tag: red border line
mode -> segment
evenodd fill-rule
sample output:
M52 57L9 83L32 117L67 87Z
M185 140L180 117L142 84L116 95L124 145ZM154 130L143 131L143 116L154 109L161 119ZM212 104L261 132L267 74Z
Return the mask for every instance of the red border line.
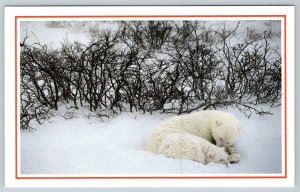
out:
M15 151L16 149L15 157L16 155L15 164L15 170L16 178L18 178L18 144L18 102L18 94L17 71L18 73L17 66L17 47L17 17L15 17Z
M284 85L285 89L284 94L284 102L285 106L284 111L284 123L285 131L284 135L285 153L285 175L287 178L287 112L286 108L287 104L287 93L286 89L287 85L287 79L286 81L287 75L287 33L286 35L287 31L286 14L284 17L284 77L285 75L284 81Z
M56 16L15 16L18 18L196 18L203 17L210 18L227 17L231 18L238 17L263 17L285 17L285 15L76 15L70 16L62 15L58 15Z
M93 177L89 176L85 177L79 177L73 176L75 177L69 176L63 177L57 176L59 177L40 177L34 176L36 177L18 177L18 179L29 179L27 180L34 179L279 179L286 178L283 176L270 176L266 177L264 176L253 176L251 177L247 176L184 176L186 177L182 176L115 176Z
M286 121L287 113L286 106L287 102L286 85L287 85L286 80L287 71L286 70L287 60L286 56L287 52L287 42L286 44L287 37L286 33L287 29L286 19L286 15L112 15L108 16L100 15L87 15L80 16L76 15L72 16L66 16L15 16L15 113L15 158L16 156L15 163L15 178L18 179L283 179L287 178L287 119ZM22 18L124 18L187 18L204 18L202 17L210 18L231 17L229 18L238 17L245 17L249 18L260 17L284 17L284 75L285 75L284 82L284 102L285 106L284 111L284 130L285 132L283 137L285 146L284 149L285 166L284 167L284 175L274 176L115 176L117 177L111 176L94 176L96 177L89 176L85 177L75 176L68 176L64 177L60 176L43 176L39 177L35 176L31 176L27 177L18 175L18 139L18 110L17 105L18 97L18 91L17 74L18 70L17 55L18 57L17 48L17 31L18 33L17 24L17 19Z

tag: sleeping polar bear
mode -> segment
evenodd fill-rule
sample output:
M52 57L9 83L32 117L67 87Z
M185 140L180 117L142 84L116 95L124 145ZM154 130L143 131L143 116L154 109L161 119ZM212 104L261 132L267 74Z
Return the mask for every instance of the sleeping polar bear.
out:
M201 163L206 164L211 162L218 163L222 163L228 165L228 154L225 152L223 147L219 147L215 145L200 137L195 136L188 133L170 133L162 142L158 150L157 154L162 154L170 158L182 158L192 160Z
M157 125L149 136L146 141L146 150L154 153L158 153L159 148L166 137L170 134L174 133L179 134L184 134L188 133L194 136L200 137L205 139L211 143L215 144L220 147L227 147L231 146L239 139L240 133L240 126L235 116L229 113L223 111L211 110L207 110L184 115L176 116L170 118L162 122ZM186 136L187 141L185 142L190 142Z

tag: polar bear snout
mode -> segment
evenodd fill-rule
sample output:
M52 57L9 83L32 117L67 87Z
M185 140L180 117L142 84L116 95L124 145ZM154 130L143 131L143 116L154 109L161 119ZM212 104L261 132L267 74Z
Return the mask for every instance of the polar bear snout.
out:
M233 142L229 139L228 140L226 136L221 136L223 137L219 136L215 136L215 138L214 138L216 146L221 147L228 147L233 145L235 143Z
M228 126L221 126L213 128L212 129L212 136L215 142L215 144L219 147L229 147L235 144L239 138L240 136L240 132L237 127L236 125Z
M229 147L233 145L235 143L230 141L231 140L222 139L220 136L218 140L217 138L216 145L219 147Z

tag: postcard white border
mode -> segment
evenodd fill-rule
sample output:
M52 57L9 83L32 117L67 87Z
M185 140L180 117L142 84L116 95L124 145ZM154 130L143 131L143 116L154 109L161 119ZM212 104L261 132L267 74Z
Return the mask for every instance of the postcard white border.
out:
M201 6L128 6L124 7L120 6L90 7L70 7L6 7L5 10L5 105L5 186L8 187L217 187L290 187L294 186L295 166L295 145L294 138L295 120L294 115L295 111L294 104L295 96L294 88L295 83L294 70L295 66L294 59L294 6ZM15 83L15 16L50 16L90 16L103 15L107 16L120 15L193 15L286 15L286 42L287 46L286 57L287 65L286 78L287 94L286 92L287 103L286 107L287 113L287 147L288 151L287 166L287 178L265 178L212 179L113 179L16 179L15 175L15 106L14 108ZM58 20L54 18L22 18L22 20ZM96 20L93 18L64 18L64 20ZM244 18L248 20L273 19L260 17ZM219 19L236 20L242 20L242 18L224 17ZM126 20L133 20L139 18L126 18ZM208 20L214 20L217 18L204 18ZM111 18L111 20L120 20L120 19ZM190 20L198 18L186 18ZM106 18L102 20L110 20ZM282 42L284 41L282 34ZM101 21L101 18L96 19ZM244 175L249 177L249 174ZM88 178L88 175L83 176Z

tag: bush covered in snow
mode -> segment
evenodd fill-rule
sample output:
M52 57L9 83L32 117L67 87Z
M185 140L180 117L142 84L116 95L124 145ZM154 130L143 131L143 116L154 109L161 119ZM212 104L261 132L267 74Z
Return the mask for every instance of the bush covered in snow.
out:
M270 113L254 107L259 104L270 103L275 106L281 101L281 60L280 51L270 43L273 37L271 29L261 32L257 32L253 29L247 29L246 33L236 33L239 27L239 23L232 29L226 29L225 25L217 29L213 29L199 21L123 21L114 23L114 27L105 29L95 28L90 31L90 42L86 44L65 40L60 48L51 49L46 45L39 42L28 44L27 39L31 35L27 34L20 44L21 50L20 62L21 78L21 128L28 129L30 120L35 119L40 123L52 116L52 111L57 110L59 102L67 103L73 111L81 106L102 115L111 116L122 111L134 111L172 113L188 113L197 109L222 108L229 106L234 106L242 110L251 111L261 114ZM63 24L54 21L47 26L57 27Z

